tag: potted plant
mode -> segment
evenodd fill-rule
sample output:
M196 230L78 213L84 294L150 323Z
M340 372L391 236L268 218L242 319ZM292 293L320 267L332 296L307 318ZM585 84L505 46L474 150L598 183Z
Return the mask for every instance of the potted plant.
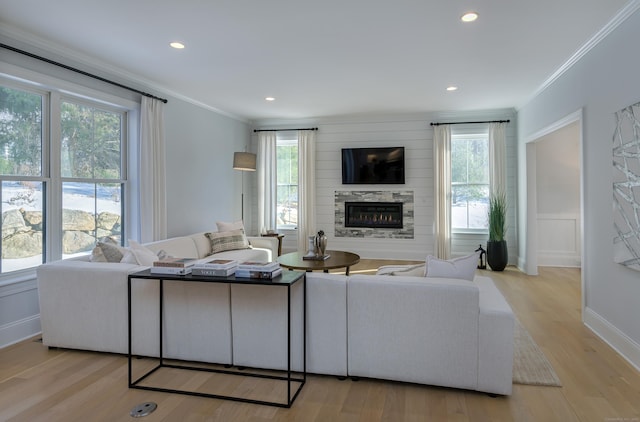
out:
M506 197L504 193L498 193L490 196L488 217L489 227L489 239L487 242L487 262L493 271L503 271L507 264L508 260L508 255L507 246L505 238L506 228L506 214L507 210Z

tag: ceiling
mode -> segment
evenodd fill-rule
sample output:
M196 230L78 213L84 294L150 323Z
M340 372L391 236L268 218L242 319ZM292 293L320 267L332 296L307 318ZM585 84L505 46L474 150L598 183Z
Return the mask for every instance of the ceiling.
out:
M0 0L0 31L62 55L72 53L74 58L143 84L156 94L178 96L244 120L305 118L366 113L394 113L496 109L522 106L549 78L632 0L305 0L112 0L99 2L83 0ZM471 9L479 13L478 21L462 24L460 16ZM178 40L187 46L182 51L169 47L169 42ZM446 92L448 85L459 86L458 91ZM266 96L275 96L275 102L264 101Z

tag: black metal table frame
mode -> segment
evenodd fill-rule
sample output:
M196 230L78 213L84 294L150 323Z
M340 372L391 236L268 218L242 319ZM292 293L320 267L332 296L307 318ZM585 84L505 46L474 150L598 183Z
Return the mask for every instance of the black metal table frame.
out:
M185 276L179 276L160 274L150 274L149 270L139 272L128 275L128 380L129 388L190 395L195 396L230 400L248 403L290 408L306 382L306 278L303 274L291 283L274 283L267 280L236 278L232 276L227 277ZM212 368L207 368L184 365L165 363L163 355L163 319L164 297L164 280L171 281L194 282L207 282L231 284L260 285L287 287L287 365L286 376L272 375L261 373L256 373L244 370L242 372ZM180 390L141 385L139 383L161 368L168 368L200 371L287 381L287 399L285 403L250 399L241 397L221 395L185 390ZM132 373L132 336L132 279L159 280L159 364L134 381ZM303 331L303 363L302 378L297 378L292 375L291 364L291 286L302 279L303 297L302 317ZM298 387L291 396L291 382L300 382Z

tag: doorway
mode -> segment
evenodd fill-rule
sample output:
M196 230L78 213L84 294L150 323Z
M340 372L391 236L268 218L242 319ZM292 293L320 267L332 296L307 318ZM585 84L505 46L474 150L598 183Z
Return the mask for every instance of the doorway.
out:
M583 246L582 231L583 206L582 193L582 111L578 110L526 139L527 215L526 273L532 275L536 275L538 266L581 267Z

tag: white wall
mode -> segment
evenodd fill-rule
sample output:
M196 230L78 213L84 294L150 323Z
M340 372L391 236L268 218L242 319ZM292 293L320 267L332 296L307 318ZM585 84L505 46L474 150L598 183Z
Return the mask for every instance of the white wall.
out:
M612 192L612 136L615 125L614 113L624 107L640 101L640 78L637 71L640 67L640 56L637 49L640 36L640 13L635 2L635 12L553 83L519 110L519 163L526 161L526 140L533 134L574 112L583 108L583 156L584 251L583 274L585 309L582 317L592 329L626 356L636 367L640 367L640 313L638 302L640 295L640 273L613 262L612 243L613 233ZM520 253L523 257L527 238L524 222L531 210L526 207L526 166L519 165L519 203L521 207L519 230Z
M507 131L508 155L510 163L508 171L508 184L511 208L508 226L508 242L511 262L516 262L515 197L516 126L512 109L470 113L429 113L394 115L373 115L330 117L312 120L286 121L271 120L254 122L254 127L262 129L275 128L300 128L317 126L316 173L317 229L323 229L328 237L328 248L355 252L364 258L378 258L423 260L434 251L433 226L434 222L433 134L430 122L439 121L454 121L512 119ZM414 239L383 239L334 237L335 216L334 199L336 191L363 191L413 191L415 204L415 224ZM341 147L368 147L405 146L406 183L402 185L341 185ZM487 235L457 235L452 242L452 254L461 255L473 252L480 243L486 244ZM295 234L286 234L284 248L288 251L296 249ZM252 137L252 149L257 150L257 135Z
M167 200L168 236L171 237L209 230L216 230L216 221L233 221L241 219L241 207L242 173L232 168L234 151L243 151L249 142L249 127L247 123L241 122L177 99L170 99L165 110L167 185ZM247 213L249 198L245 194L245 213Z

